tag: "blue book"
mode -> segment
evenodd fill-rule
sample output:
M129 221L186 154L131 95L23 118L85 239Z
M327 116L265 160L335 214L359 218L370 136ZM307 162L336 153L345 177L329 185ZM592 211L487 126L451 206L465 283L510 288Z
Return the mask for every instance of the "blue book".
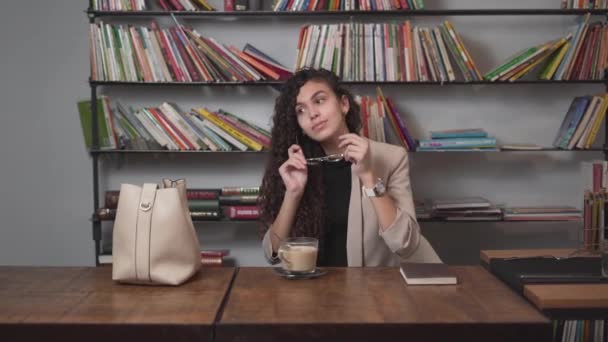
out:
M571 113L570 109L563 121L567 123L566 125L558 136L559 140L555 147L567 149L569 142L577 128L592 98L591 96L585 96L581 97L578 97L573 101L574 109Z
M451 139L449 138L447 139L425 140L421 140L419 144L420 147L428 148L432 148L432 147L445 149L448 148L461 148L484 147L492 147L496 146L496 138L455 138Z
M462 130L455 130L435 131L431 131L431 139L438 139L461 138L486 138L488 133L480 129L464 129Z

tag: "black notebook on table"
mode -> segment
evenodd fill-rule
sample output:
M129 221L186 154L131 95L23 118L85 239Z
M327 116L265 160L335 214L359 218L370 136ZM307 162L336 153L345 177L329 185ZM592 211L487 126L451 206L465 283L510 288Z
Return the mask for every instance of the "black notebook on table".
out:
M523 286L527 284L556 284L579 283L598 283L603 282L608 283L608 279L601 276L601 262L600 258L595 257L574 257L563 259L558 259L550 257L527 257L525 258L499 259L490 259L490 271L515 290L523 294Z

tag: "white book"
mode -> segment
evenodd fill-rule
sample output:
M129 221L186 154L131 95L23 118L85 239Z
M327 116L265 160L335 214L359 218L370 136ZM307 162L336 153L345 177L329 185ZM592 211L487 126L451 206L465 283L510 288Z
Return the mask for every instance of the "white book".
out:
M148 28L141 26L141 35L143 40L145 44L144 50L150 65L154 82L160 82L164 81L163 76L161 72L160 61L159 63L158 57L153 49L149 34Z
M332 59L334 50L334 46L336 38L336 32L337 24L330 24L328 28L327 37L325 42L324 51L320 65L323 68L327 70L331 70Z
M201 146L198 144L196 134L192 131L187 123L185 123L177 111L173 106L168 103L164 102L159 108L165 115L167 119L171 121L176 128L180 130L183 136L187 139L190 144L194 146L196 150L202 150Z
M335 53L337 54L335 70L336 74L342 77L344 73L342 69L342 64L344 56L344 49L345 41L344 41L346 33L346 24L342 23L338 25L338 31L337 38L335 46Z
M149 28L149 37L151 42L152 48L157 58L160 68L162 75L162 81L167 82L173 81L171 74L169 70L169 66L168 66L157 38L157 36L153 30Z
M593 115L596 106L598 101L602 99L598 96L593 96L593 97L586 109L586 110L575 131L568 143L568 149L573 149L576 145L584 132Z
M314 57L314 68L320 68L322 60L323 53L325 52L326 46L327 37L329 29L330 24L325 24L321 26L321 31L318 43L317 42L318 46L316 53Z
M125 68L126 74L126 79L130 81L137 81L137 74L134 59L134 55L131 44L128 34L127 29L121 25L119 32L123 50L124 52L123 64Z
M383 35L382 24L372 24L373 49L374 53L373 58L374 63L373 64L374 75L372 80L377 81L384 81L384 66L387 64L383 57L383 52L385 48L384 44Z
M150 120L147 116L140 111L135 111L134 115L153 138L160 146L173 150L175 148L169 144L164 135L160 133L158 129Z
M581 149L585 147L587 139L591 131L594 124L600 116L600 109L602 108L604 100L604 96L594 96L594 100L597 97L598 101L595 104L595 108L593 108L592 116L587 124L583 133L576 145L576 147Z
M148 110L146 110L145 113L148 114L151 120L154 120L154 122L167 136L170 140L174 143L178 150L181 150L188 147L188 145L169 124L162 116L158 118Z
M175 134L175 132L169 132L162 123L158 121L158 120L149 110L145 109L141 112L145 113L148 118L158 129L166 138L174 150L181 150L181 149L180 145L176 142L170 133Z
M311 25L310 28L311 30L309 43L307 47L306 56L301 67L312 67L314 62L314 57L315 57L318 46L319 37L321 33L321 25Z
M110 24L103 24L102 29L103 27L103 37L102 37L104 44L105 48L106 58L108 62L109 72L109 81L119 81L118 74L116 64L116 58L114 53L114 49L112 44Z
M433 31L436 40L439 47L439 51L441 56L441 60L446 71L449 81L455 81L456 79L455 74L450 61L449 56L447 52L447 49L443 40L440 29L437 27L433 29Z
M139 112L140 114L139 119L143 121L144 120L154 129L158 136L160 136L163 143L166 146L171 150L180 150L180 147L178 145L164 128L152 114L148 109L144 109Z
M375 62L374 53L375 53L374 48L374 24L364 24L365 49L366 57L365 55L366 63L365 81L370 81L370 82L375 80L375 70L374 66Z

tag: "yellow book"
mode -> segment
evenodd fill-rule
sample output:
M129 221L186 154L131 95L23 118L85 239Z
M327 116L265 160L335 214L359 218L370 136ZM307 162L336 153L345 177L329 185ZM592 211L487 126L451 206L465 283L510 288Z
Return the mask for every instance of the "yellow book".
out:
M602 101L603 101L592 127L589 135L588 136L584 146L586 149L590 148L592 144L595 140L605 116L608 109L608 94L604 94Z
M549 43L547 44L540 49L548 49L542 53L540 57L510 78L509 77L509 81L514 81L520 78L527 73L533 68L539 64L543 61L555 51L561 47L561 46L567 42L567 38L562 38L553 44Z
M444 24L450 34L451 34L457 48L463 56L465 63L472 74L474 73L478 80L483 80L483 77L477 68L474 62L463 43L460 37L450 22L446 20Z
M557 69L561 63L564 57L570 46L570 41L567 41L561 48L554 59L552 60L547 68L547 70L545 73L541 74L540 79L547 80L548 80L552 79Z
M222 120L202 107L199 109L194 109L194 111L198 113L206 119L213 123L232 136L236 139L250 148L256 151L260 151L264 148L261 144L251 139L242 133L237 129L228 123Z

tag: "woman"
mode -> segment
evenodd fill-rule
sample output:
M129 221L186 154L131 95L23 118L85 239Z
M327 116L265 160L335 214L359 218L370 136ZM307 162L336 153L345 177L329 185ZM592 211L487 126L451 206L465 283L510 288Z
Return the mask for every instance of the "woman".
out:
M318 266L394 266L405 260L424 262L441 262L432 248L422 236L416 220L409 180L408 159L405 149L397 146L371 141L356 134L361 126L359 107L349 92L340 85L337 76L326 70L302 69L287 81L276 101L273 122L270 156L261 188L260 205L264 233L263 246L266 257L270 263L278 263L276 253L282 240L292 236L315 237L319 239Z

